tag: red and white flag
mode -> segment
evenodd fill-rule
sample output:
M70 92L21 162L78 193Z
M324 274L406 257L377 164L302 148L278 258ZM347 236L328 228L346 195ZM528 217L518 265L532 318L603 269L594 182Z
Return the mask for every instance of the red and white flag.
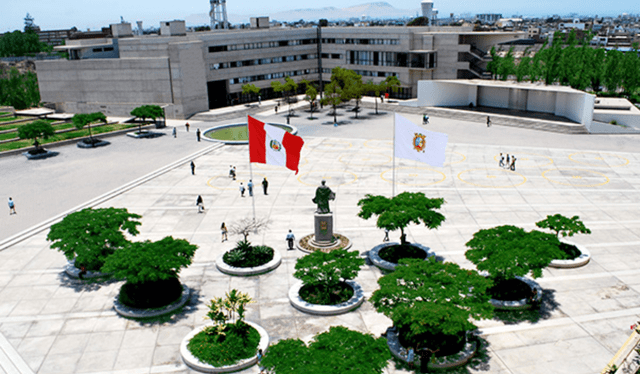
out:
M303 138L291 134L279 127L267 124L249 116L248 117L248 131L250 158L250 162L284 166L298 173L298 168L301 150L304 144Z

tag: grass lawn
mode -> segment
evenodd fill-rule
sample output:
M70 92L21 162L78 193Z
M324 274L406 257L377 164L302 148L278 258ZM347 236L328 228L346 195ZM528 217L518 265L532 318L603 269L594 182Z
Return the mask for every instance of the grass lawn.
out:
M212 139L218 140L231 141L248 141L247 126L245 125L237 125L239 126L228 127L208 132L204 135ZM285 126L279 125L274 125L283 129L288 132L292 131L291 129Z
M0 122L7 122L21 119L25 119L29 117L22 117L18 116L20 117L6 117L0 118Z
M89 135L89 131L85 129L60 134L56 134L48 139L39 139L40 144L44 145L50 143L70 139L86 137ZM113 125L108 125L92 128L92 133L94 136L98 134L136 127L136 125L126 124L115 124ZM23 148L31 147L33 144L33 140L27 139L4 144L0 144L0 152L3 151L13 150Z
M0 112L0 115L3 115L10 114L10 112Z

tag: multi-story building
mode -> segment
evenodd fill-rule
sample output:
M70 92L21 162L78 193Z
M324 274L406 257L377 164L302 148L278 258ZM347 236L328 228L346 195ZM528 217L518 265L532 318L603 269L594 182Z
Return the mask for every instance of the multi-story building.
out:
M112 38L67 41L67 45L55 48L69 51L70 60L37 61L37 71L42 101L54 104L57 110L72 112L102 111L109 115L124 115L140 104L156 104L164 106L168 118L187 118L195 113L242 101L242 85L251 83L261 88L263 99L274 97L270 82L289 76L298 81L302 79L318 83L329 81L332 68L339 66L354 70L366 81L380 82L389 76L397 76L403 86L396 95L402 98L416 97L418 81L428 79L452 79L481 77L485 66L484 56L491 45L527 37L523 32L473 32L471 28L455 27L350 27L241 29L186 33L183 21L163 22L160 35L134 37L129 24L112 24Z

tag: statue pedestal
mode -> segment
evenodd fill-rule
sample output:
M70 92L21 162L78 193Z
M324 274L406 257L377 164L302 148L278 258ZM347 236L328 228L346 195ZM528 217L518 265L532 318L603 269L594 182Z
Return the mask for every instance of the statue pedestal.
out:
M317 247L324 248L329 248L338 246L340 242L334 238L333 233L333 213L327 213L324 214L320 213L315 213L314 218L314 237L310 241L312 245Z

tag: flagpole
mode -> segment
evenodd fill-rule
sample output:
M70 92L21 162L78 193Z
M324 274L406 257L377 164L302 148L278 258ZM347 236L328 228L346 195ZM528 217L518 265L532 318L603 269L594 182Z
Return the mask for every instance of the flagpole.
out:
M253 178L252 168L250 147L251 145L249 141L250 138L249 133L249 127L250 129L249 122L249 116L247 116L247 126L248 146L249 158L250 178L250 182L253 184L252 180ZM256 220L255 207L255 201L253 187L252 185L251 195L252 201L253 221L255 222Z
M394 111L393 122L393 159L392 180L392 198L395 197L395 173L396 175L395 168L395 157L396 151L395 146L396 148L396 114Z

